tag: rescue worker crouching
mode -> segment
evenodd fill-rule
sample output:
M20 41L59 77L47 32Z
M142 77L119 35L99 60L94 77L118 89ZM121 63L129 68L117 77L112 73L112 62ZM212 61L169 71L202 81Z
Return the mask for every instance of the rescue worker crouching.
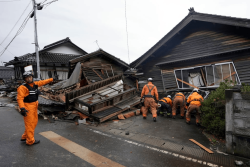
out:
M38 98L39 92L38 87L42 86L49 83L53 81L53 78L52 78L45 80L37 81L33 82L33 72L29 71L23 73L23 78L25 82L26 83L18 87L17 92L17 100L20 110L21 108L21 113L24 117L25 130L21 138L21 141L26 141L26 145L31 145L40 143L40 140L35 140L34 137L34 133L36 126L38 122L38 116L37 112L38 106Z
M153 79L152 78L148 78L148 84L147 84L143 87L141 95L141 99L145 98L144 99L144 106L141 107L142 115L143 113L143 118L146 119L148 111L149 107L150 109L153 117L153 121L156 122L157 112L157 104L154 99L155 98L157 102L159 100L158 93L156 86L152 84Z
M167 118L168 116L169 118L172 113L172 102L171 97L169 94L168 96L163 98L159 100L159 105L160 103L161 107L159 107L157 111L157 115L163 116L164 112L165 113L167 114Z
M204 100L202 96L198 93L198 89L195 88L193 91L193 93L188 97L187 104L188 107L186 115L186 123L189 124L190 124L191 116L191 112L194 110L196 110L196 125L199 126L200 126L200 115L201 111L200 110L201 102Z
M179 104L180 106L180 115L183 120L184 116L185 111L184 111L186 100L185 96L180 92L178 93L176 93L176 94L173 101L172 117L174 120L176 116L176 111Z

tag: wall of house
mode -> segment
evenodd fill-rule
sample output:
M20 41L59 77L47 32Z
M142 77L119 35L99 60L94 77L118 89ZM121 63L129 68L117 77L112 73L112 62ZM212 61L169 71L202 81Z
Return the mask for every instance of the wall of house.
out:
M240 58L234 61L235 67L239 76L241 83L250 84L250 58L249 56L246 58L240 59ZM249 53L246 55L250 55L250 50Z
M225 115L226 127L226 146L227 152L236 155L245 157L250 158L250 120L250 92L244 93L239 92L239 90L227 90L225 91L226 103L226 111Z
M239 50L250 47L250 38L244 36L237 31L235 27L231 29L228 28L226 32L221 29L217 30L215 28L212 30L197 30L186 35L178 42L171 49L167 44L163 46L146 60L138 67L139 71L137 72L144 72L144 75L139 77L140 80L144 80L149 77L155 78L157 84L160 90L177 88L177 85L173 82L177 82L175 80L174 71L177 67L173 64L169 64L160 66L160 68L156 67L155 64L164 62L185 60L186 59L194 59L191 61L184 61L178 64L178 68L182 68L190 66L196 66L213 62L231 61L235 61L244 57L242 61L238 61L236 64L236 70L240 72L239 76L241 80L247 83L250 83L249 77L249 73L245 73L250 66L250 63L245 62L246 56L240 53L236 52L228 54L228 58L226 54L220 54L211 58L207 62L206 56L216 55L216 54L238 49ZM168 70L168 72L161 72L161 68L163 70Z
M53 79L55 76L55 74L58 75L58 79L61 80L66 80L68 77L68 67L40 67L41 77L43 79L47 79L52 77ZM56 74L55 72L56 70Z
M81 55L84 53L80 50L79 50L72 45L70 44L65 44L60 46L47 51L48 52L54 53L58 53L69 54Z

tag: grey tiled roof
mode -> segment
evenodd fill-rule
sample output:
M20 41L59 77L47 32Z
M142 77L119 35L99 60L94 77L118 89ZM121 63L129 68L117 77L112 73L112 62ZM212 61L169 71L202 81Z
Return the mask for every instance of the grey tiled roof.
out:
M68 64L69 60L74 59L83 55L78 55L66 54L58 53L42 52L44 53L40 53L39 56L40 63L57 63ZM16 57L16 59L12 60L5 64L5 66L12 65L16 63L17 61L33 63L36 62L36 55L35 53L31 54L29 53L19 57Z

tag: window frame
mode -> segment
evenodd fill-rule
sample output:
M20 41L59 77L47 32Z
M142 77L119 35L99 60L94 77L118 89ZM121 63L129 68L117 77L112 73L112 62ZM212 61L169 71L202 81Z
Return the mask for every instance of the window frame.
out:
M207 82L207 68L208 66L212 66L213 70L214 86L210 86L200 87L201 88L218 88L219 86L220 85L215 85L215 72L214 67L220 65L222 76L222 80L223 78L223 74L222 65L228 64L229 66L230 76L230 80L232 80L231 64L230 66L231 63L233 66L233 68L235 72L235 80L237 83L237 85L241 85L241 82L237 72L234 64L232 60L231 62L225 62L221 63L211 64L200 66L195 66L186 68L176 69L175 68L174 73L176 81L176 82L178 89L189 89L191 88L183 88L183 84L185 83L181 82L182 83L181 88L180 87L176 75L176 71L181 71L181 77L181 78L183 82L183 73L182 71L184 70L188 70L197 68L201 68L205 67L206 79ZM224 80L223 81L224 83Z

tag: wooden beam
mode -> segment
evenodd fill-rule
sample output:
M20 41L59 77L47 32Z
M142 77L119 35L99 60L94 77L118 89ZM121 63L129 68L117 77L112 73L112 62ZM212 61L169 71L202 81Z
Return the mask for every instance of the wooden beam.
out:
M92 70L103 80L103 79L93 68Z
M180 79L176 78L178 81L183 82L183 83L195 88L199 89L199 88L195 86L184 81Z
M211 154L213 154L213 152L209 149L204 146L193 139L188 139L191 141L196 144L200 147L206 151Z
M201 70L202 76L206 86L207 88L207 80L206 82L205 78L202 68L200 68Z
M138 79L137 81L136 79L136 85L138 92L139 90Z

